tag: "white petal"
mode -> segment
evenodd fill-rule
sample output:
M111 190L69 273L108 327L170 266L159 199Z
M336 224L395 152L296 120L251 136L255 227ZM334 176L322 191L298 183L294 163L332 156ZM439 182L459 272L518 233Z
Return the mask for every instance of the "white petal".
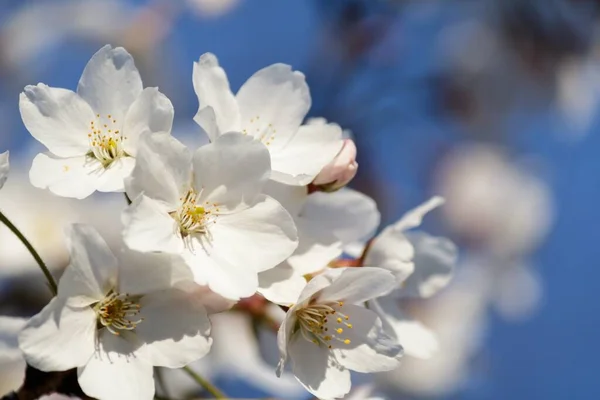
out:
M301 293L296 304L304 303L310 300L316 293L329 286L330 286L335 277L332 276L341 274L342 269L338 269L334 270L328 268L325 272L314 277L310 280Z
M331 162L341 149L343 144L341 128L336 124L328 124L326 125L304 125L300 127L296 135L280 151L272 153L272 179L285 183L296 185L308 185L317 176L324 166Z
M132 352L133 346L122 337L105 332L99 341L99 348L86 365L78 369L78 381L84 393L92 397L100 399L123 400L147 400L153 398L155 390L152 365L139 355Z
M168 214L169 210L162 204L143 195L139 195L128 208L123 211L122 220L124 228L123 233L123 239L127 246L132 249L143 252L149 252L160 251L178 255L184 248L182 239L178 236L177 231L178 227L176 221Z
M152 365L173 368L179 368L206 355L210 349L213 340L209 337L210 331L210 322L204 308L194 297L178 290L168 290L160 292L156 292L145 296L140 301L140 317L144 319L136 328L136 332L145 344L145 355Z
M84 365L90 358L94 351L96 320L95 312L88 306L73 308L65 305L65 300L54 297L42 311L30 319L19 335L19 345L28 364L42 371L63 371Z
M293 220L287 211L276 200L264 195L259 195L257 203L250 208L229 214L219 215L215 223L210 230L212 246L207 246L211 255L234 265L242 266L251 271L260 272L272 268L287 259L296 249L298 241L297 232Z
M427 298L432 296L447 285L450 281L452 277L457 259L457 248L452 242L445 238L431 236L423 232L407 232L406 235L415 249L414 266L414 271L405 282L399 292L402 296L407 297Z
M113 49L110 45L106 45L93 55L83 72L78 85L77 92L92 108L95 112L103 117L110 115L115 120L122 124L128 109L141 93L143 88L141 79L132 57L124 48L118 47Z
M241 204L252 204L261 192L270 175L270 159L268 150L263 144L243 134L230 132L222 135L213 142L198 149L193 156L193 163L195 186L197 190L204 189L198 201L216 203L230 210L234 209Z
M5 152L0 154L0 189L2 188L7 179L7 178L9 171L9 152L7 151Z
M83 224L73 224L68 233L68 244L71 260L60 280L58 288L58 296L62 298L77 297L82 297L81 306L90 304L95 301L101 300L116 282L118 263L104 240L92 226Z
M272 197L276 200L294 217L298 216L301 212L308 198L308 191L307 187L301 186L293 186L269 180L264 187L264 193L267 195Z
M191 183L191 164L192 156L187 147L168 134L155 134L151 135L145 135L140 138L136 160L136 166L133 170L130 178L126 180L126 191L132 201L142 193L151 198L163 203L174 210L181 202L179 198L184 192L188 190Z
M183 284L191 283L193 280L193 274L182 258L178 256L160 253L141 253L124 248L117 254L119 261L119 278L118 289L120 293L141 294L145 294L157 291L178 287Z
M19 99L19 107L24 124L33 137L42 143L54 154L61 157L71 157L85 155L90 147L87 135L90 130L90 123L96 118L89 105L75 93L66 89L52 88L40 83L36 86L26 86Z
M124 183L126 178L130 177L135 165L135 159L132 157L125 156L119 158L111 163L108 167L104 169L100 175L98 182L98 191L105 192L124 192L125 190Z
M339 363L347 368L358 372L367 373L393 370L400 365L399 359L402 355L402 346L394 339L384 333L381 321L376 313L363 307L352 305L344 305L341 310L348 318L348 323L352 323L352 329L342 325L336 325L343 329L342 333L336 335L341 338L350 340L350 344L334 344L333 352Z
M293 255L289 257L287 261L298 273L305 274L310 274L321 270L326 267L328 263L338 257L342 254L342 243L332 232L328 231L314 221L308 221L303 218L297 218L296 223L299 239L299 243L297 248Z
M319 346L306 340L297 332L289 345L289 355L292 362L292 369L295 376L302 385L315 396L328 399L341 397L348 393L351 387L350 372L345 368L338 364L325 346Z
M420 225L424 216L429 212L438 207L444 204L445 200L441 197L437 196L434 196L426 202L407 212L398 222L394 224L394 228L397 230L403 231L414 228Z
M338 301L343 301L356 304L388 294L392 290L397 286L393 276L390 272L380 268L364 267L358 268L344 268L339 276L335 278L329 287L324 288L319 295L318 302ZM325 275L332 273L338 274L337 271L330 272L326 270Z
M277 335L277 344L279 352L279 361L277 366L276 373L277 377L279 377L283 374L284 368L288 358L288 346L289 342L292 338L292 332L296 324L295 311L296 308L292 306L288 311L278 330Z
M217 124L216 116L214 111L212 107L208 106L200 110L199 110L194 118L195 122L197 123L207 136L211 142L216 140L216 139L221 133Z
M277 304L285 305L289 305L296 302L303 289L306 285L306 281L302 275L297 273L286 263L282 263L274 268L260 273L259 276L259 287L258 292L268 300Z
M245 267L245 265L233 265L224 260L209 256L199 246L195 253L187 251L182 254L183 258L192 271L195 282L201 285L207 285L214 292L228 299L235 300L239 300L240 298L252 296L256 291L258 287L258 279L257 272Z
M405 313L401 311L393 298L389 297L383 297L368 302L369 308L378 314L382 321L384 330L391 336L395 338L402 346L406 355L421 359L430 359L439 349L439 344L436 335L428 328L418 321L413 319Z
M304 220L309 220L318 225L324 230L330 232L344 244L367 239L375 232L380 222L380 214L373 199L357 191L347 188L331 193L317 192L310 194L301 215Z
M142 92L135 100L127 112L123 129L123 133L127 138L124 142L124 149L130 155L134 156L137 154L138 140L141 135L156 133L170 133L174 116L174 111L173 106L170 100L156 88L146 88Z
M388 226L384 231L374 238L369 247L363 265L374 266L385 269L391 272L395 275L397 283L403 284L408 277L413 273L414 269L413 259L414 253L414 248L403 231L394 229L394 226Z
M283 149L296 133L309 109L311 104L309 89L301 72L293 71L289 65L281 64L274 64L258 71L243 84L236 96L240 112L241 120L240 130L269 144L269 150L274 153Z
M195 91L199 101L199 108L198 113L194 119L208 134L215 131L204 123L211 120L201 113L207 107L212 107L216 118L216 122L220 132L238 131L240 118L237 102L229 86L229 82L225 72L219 65L218 61L215 55L210 53L205 53L200 58L198 62L194 63L193 72L193 83ZM210 136L211 141L217 138Z
M101 175L104 170L103 166L97 161L86 156L82 156L69 158L59 158L49 153L40 153L34 159L29 173L29 177L32 185L38 188L44 189L48 189L53 193L59 196L76 198L81 199L87 197L97 189Z

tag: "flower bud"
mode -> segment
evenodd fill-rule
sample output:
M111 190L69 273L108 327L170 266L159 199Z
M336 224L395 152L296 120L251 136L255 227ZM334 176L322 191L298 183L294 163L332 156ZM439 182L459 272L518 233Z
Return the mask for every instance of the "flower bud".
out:
M313 182L319 189L328 192L335 191L345 186L353 179L357 172L358 164L356 161L357 149L352 139L345 139L342 148L333 160L322 169Z

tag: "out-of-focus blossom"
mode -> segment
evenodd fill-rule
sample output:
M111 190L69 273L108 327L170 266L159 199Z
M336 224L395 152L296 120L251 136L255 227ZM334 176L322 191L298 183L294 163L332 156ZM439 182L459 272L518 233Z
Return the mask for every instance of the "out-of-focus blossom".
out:
M401 343L407 355L420 358L430 358L438 349L438 344L434 334L425 326L400 308L400 300L405 299L429 298L440 291L449 283L454 271L457 258L457 247L446 238L432 236L420 231L409 231L420 225L425 214L444 203L441 197L434 197L425 203L408 212L396 223L388 227L372 241L364 259L364 265L384 268L393 273L397 281L397 288L389 295L369 302L371 308L379 314L388 333Z
M553 204L550 192L545 183L511 160L498 148L482 145L468 145L450 153L439 166L437 180L437 191L446 198L447 203L443 210L443 215L454 232L479 248L484 248L497 256L508 257L527 254L535 248L548 232L553 218Z
M335 191L348 184L353 179L357 172L358 168L358 164L356 161L357 148L352 139L345 139L342 148L335 158L330 163L326 165L316 177L312 183L325 191Z
M395 393L400 392L426 397L431 397L449 394L459 389L466 381L470 375L470 361L475 352L480 348L485 326L487 286L486 279L481 270L476 268L461 271L450 288L424 303L416 310L419 318L425 322L431 331L435 333L439 349L427 359L404 357L399 368L392 371L379 374L376 379L382 388L391 388Z
M197 14L202 17L218 17L228 13L238 6L241 0L186 0L189 7Z
M280 362L276 373L280 375L287 360L291 360L293 374L306 389L316 396L322 398L335 398L342 397L350 391L351 386L349 370L365 373L390 370L398 367L403 348L383 332L380 320L376 313L359 305L366 301L389 293L396 285L391 273L382 269L365 267L363 268L350 268L330 269L312 279L302 292L296 304L289 309L278 333L278 345L280 353Z
M231 92L226 72L219 66L217 58L212 54L206 53L194 64L193 81L195 90L199 100L199 109L194 119L207 133L212 141L221 134L232 131L244 133L264 143L270 150L272 171L271 179L283 183L294 185L306 185L313 181L322 168L334 159L342 147L342 129L336 124L301 124L311 105L311 97L303 74L298 71L293 71L289 65L275 64L258 71L246 81L235 95Z
M174 113L171 102L155 88L143 88L141 79L132 57L122 48L107 45L98 51L88 63L80 79L76 93L64 89L52 88L40 83L36 86L27 86L21 95L19 104L23 122L33 137L46 146L49 151L35 156L30 173L30 178L33 185L40 188L48 188L59 196L85 198L95 191L111 192L124 190L123 179L129 175L134 166L138 140L141 135L153 132L170 132Z
M205 309L195 297L177 288L180 283L189 282L192 277L183 263L168 255L148 255L126 251L114 255L103 240L92 227L75 224L72 228L69 242L71 261L59 283L58 293L42 311L29 320L19 335L19 345L28 364L43 371L63 371L78 367L78 383L87 395L98 398L129 399L152 399L154 394L153 366L179 368L205 355L209 350L212 341L209 337L210 325Z
M169 134L149 135L140 141L137 165L126 184L127 193L134 203L123 213L125 243L135 250L145 252L161 251L182 256L193 272L196 282L227 298L236 299L253 295L258 287L258 273L273 268L292 254L298 243L296 227L289 213L273 198L261 193L270 176L269 152L263 144L239 133L232 132L220 136L213 142L200 148L194 154Z
M0 189L3 187L7 179L9 171L9 152L7 151L5 152L0 154Z
M26 364L18 345L18 334L28 320L23 318L19 318L0 316L0 396L18 389L24 381Z

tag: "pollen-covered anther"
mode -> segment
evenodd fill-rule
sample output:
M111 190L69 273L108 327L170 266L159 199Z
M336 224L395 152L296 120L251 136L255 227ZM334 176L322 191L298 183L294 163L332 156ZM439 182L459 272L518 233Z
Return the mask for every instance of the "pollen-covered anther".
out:
M140 306L135 299L127 294L120 294L111 290L103 300L97 303L93 308L97 316L99 324L108 329L112 334L119 335L121 330L131 330L135 329L137 325L143 321L143 318L133 319L140 311Z
M116 160L125 154L123 147L123 140L127 138L122 136L117 125L117 120L108 115L104 118L97 114L98 121L90 121L90 131L87 136L90 142L90 150L88 155L96 159L106 168Z
M213 224L217 222L218 214L220 211L218 203L212 203L206 202L203 204L196 204L201 193L197 193L193 188L190 188L185 195L180 198L181 204L178 210L171 213L171 216L178 222L178 226L181 236L186 242L186 246L191 246L190 237L195 234L209 234L208 230L209 224Z
M295 311L298 322L298 328L305 339L318 345L325 344L330 350L335 343L350 344L350 339L339 336L344 333L344 328L339 327L331 329L336 333L329 333L329 327L325 326L329 323L327 316L332 315L338 316L334 320L337 324L342 324L349 328L352 328L352 324L345 322L350 318L341 312L343 302L338 302L327 304L310 304Z

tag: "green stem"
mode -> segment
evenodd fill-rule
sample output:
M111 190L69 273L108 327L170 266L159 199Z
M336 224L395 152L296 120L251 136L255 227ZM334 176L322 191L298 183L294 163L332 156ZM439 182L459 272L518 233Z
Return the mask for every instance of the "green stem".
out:
M217 399L227 399L226 395L211 383L207 380L202 377L187 366L183 367L183 369L186 373L207 391L213 396Z
M56 296L57 292L57 286L55 281L48 269L41 258L37 252L30 243L25 237L5 215L0 211L0 222L4 223L19 239L23 243L35 260L44 274L48 282L48 284L53 295Z

